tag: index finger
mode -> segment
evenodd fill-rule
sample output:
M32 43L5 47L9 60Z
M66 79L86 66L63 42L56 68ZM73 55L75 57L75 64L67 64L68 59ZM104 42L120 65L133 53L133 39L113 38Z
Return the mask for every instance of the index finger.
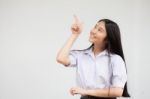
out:
M75 15L74 16L75 22L77 22L78 24L79 20L78 17Z

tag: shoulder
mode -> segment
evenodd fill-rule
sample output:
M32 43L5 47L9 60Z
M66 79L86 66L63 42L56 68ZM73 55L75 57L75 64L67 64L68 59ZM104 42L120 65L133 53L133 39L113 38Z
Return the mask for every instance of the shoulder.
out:
M126 66L125 62L120 55L114 54L113 56L112 54L111 65L113 69L114 74L125 74L126 72Z
M111 54L111 62L114 63L123 63L124 64L125 63L123 59L120 55L116 54Z

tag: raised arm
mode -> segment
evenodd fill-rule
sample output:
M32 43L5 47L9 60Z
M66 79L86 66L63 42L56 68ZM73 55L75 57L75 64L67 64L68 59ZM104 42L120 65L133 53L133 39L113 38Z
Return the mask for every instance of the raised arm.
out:
M65 44L60 50L57 55L57 59L56 57L57 62L67 66L68 65L70 64L69 56L69 52L73 44L78 37L79 35L82 31L82 24L74 14L74 17L75 21L72 25L71 28L72 34L71 35Z

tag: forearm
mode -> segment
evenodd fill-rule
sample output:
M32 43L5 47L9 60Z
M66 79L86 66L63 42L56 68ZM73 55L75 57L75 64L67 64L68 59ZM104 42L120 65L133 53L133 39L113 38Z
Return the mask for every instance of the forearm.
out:
M122 89L120 88L106 88L104 89L97 89L89 90L85 90L85 95L87 95L99 97L118 97L122 96Z
M69 52L73 44L77 38L78 38L79 34L71 34L70 38L69 38L65 44L60 50L57 55L57 61L65 61L63 62L68 61L69 57L67 56L69 56Z

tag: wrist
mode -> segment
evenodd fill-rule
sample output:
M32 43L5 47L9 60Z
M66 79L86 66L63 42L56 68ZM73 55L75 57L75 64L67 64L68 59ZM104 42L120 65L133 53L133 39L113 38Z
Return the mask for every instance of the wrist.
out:
M78 38L79 34L71 34L72 37L77 38Z
M88 95L88 90L84 89L83 90L83 95Z

